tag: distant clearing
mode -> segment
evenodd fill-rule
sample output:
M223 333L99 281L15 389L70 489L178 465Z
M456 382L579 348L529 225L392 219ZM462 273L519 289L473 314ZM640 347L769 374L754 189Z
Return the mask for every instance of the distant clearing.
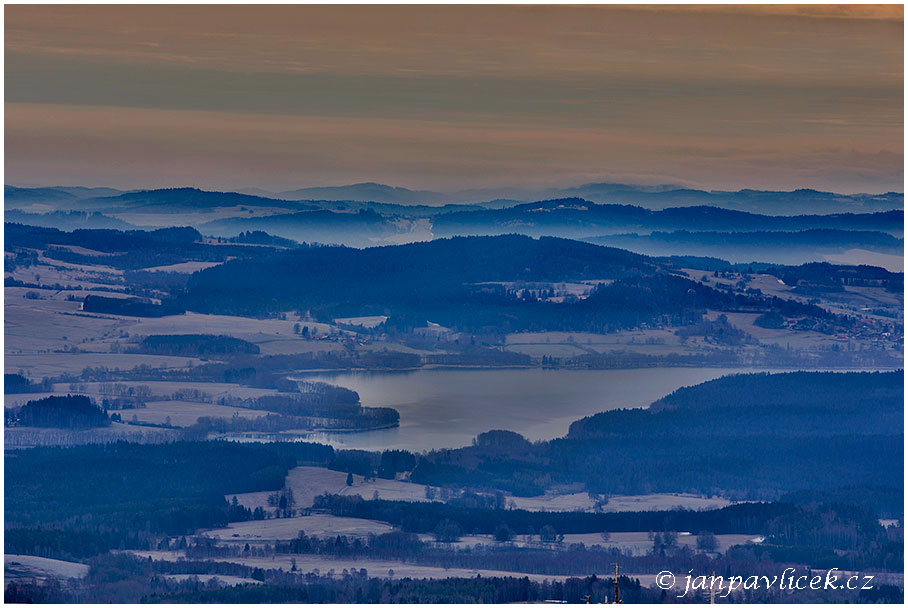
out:
M90 567L86 564L28 555L5 554L4 559L5 564L4 571L4 577L7 582L18 579L28 579L37 578L41 579L54 578L80 578L86 576Z
M49 263L39 264L28 267L20 267L11 272L5 272L5 277L10 278L30 284L53 285L58 284L65 286L80 287L84 289L100 288L124 290L126 286L120 283L121 279L109 268L91 267L85 267L78 269L72 269L62 268L56 265L56 261L45 260Z
M190 274L206 268L217 266L220 262L189 261L180 263L162 266L152 267L143 269L150 272L173 272Z
M124 420L130 420L135 416L138 421L159 424L169 421L171 425L179 427L191 426L202 416L225 418L229 419L235 415L242 418L253 419L268 415L267 411L230 407L213 404L172 400L147 402L145 408L118 410Z
M371 534L382 534L392 531L392 526L386 523L362 519L340 517L324 514L314 514L309 516L299 517L248 521L231 523L228 527L205 531L200 534L226 542L272 542L279 540L289 540L297 538L301 530L310 536L329 537L341 535L364 538Z
M463 578L474 578L478 575L485 577L526 577L533 581L554 580L563 580L571 577L566 575L548 575L480 569L452 568L413 565L397 561L370 559L338 558L308 555L277 555L273 557L238 557L210 558L214 561L243 564L252 567L267 569L281 568L285 571L290 571L295 560L298 571L306 573L318 570L321 575L332 574L337 578L342 578L344 569L366 569L369 576L383 578L390 577L389 570L393 570L393 578L440 579L452 577ZM154 560L177 561L184 557L182 553L174 551L130 551L134 554L144 558L150 557Z
M290 471L285 482L285 488L292 490L297 508L311 507L315 498L323 494L358 495L367 500L371 500L377 491L380 499L426 502L426 486L406 481L379 479L365 482L362 476L353 474L353 486L346 486L346 473L321 467L299 466ZM689 494L649 494L633 496L610 496L607 504L602 507L602 512L646 511L669 510L679 508L694 510L723 508L733 502L719 497L706 497ZM516 508L532 511L595 511L595 503L585 491L565 494L548 494L537 497L507 497L508 502L513 501ZM261 507L267 511L274 509L267 504L270 491L224 496L229 501L236 495L241 504L251 509Z
M5 354L32 354L63 349L74 346L84 348L107 337L113 338L119 335L124 322L116 318L104 318L92 316L82 316L80 312L80 302L66 300L66 296L72 293L7 287L5 291L4 309L5 317ZM34 291L45 299L34 300L23 297L30 291ZM110 347L105 343L104 350L109 353ZM80 297L86 292L79 292Z
M55 377L66 373L78 376L87 367L106 367L112 369L129 369L141 365L159 369L182 369L201 363L201 359L173 356L99 353L58 353L36 354L9 354L5 355L5 368L12 370L24 369L28 371L29 377L39 379L46 376Z
M285 487L292 490L297 508L306 508L311 507L316 496L324 494L359 495L366 499L372 499L376 490L382 499L392 500L425 501L425 486L402 481L381 479L365 482L361 475L354 475L353 486L346 486L346 473L319 467L300 466L291 470L286 478ZM251 509L260 506L268 510L268 491L236 495L241 504ZM230 500L235 495L228 495L224 497Z

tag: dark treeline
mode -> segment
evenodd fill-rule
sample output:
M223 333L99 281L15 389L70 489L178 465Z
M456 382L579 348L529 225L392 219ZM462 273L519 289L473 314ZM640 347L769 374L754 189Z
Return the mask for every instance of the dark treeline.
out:
M39 392L44 388L49 388L33 382L23 375L15 373L4 373L4 390L5 394L13 394Z
M903 518L904 508L904 490L900 487L872 486L850 486L825 490L803 490L789 493L780 497L780 501L803 505L818 504L852 504L866 510L874 512L881 518L886 519L899 520Z
M263 231L257 230L251 231L240 232L237 236L218 240L230 243L248 244L255 245L264 245L287 248L293 248L305 246L293 240L275 236Z
M493 577L429 579L403 579L390 581L376 578L350 577L339 580L323 578L321 583L294 586L282 585L249 585L211 590L203 589L153 596L145 600L152 603L327 603L335 604L354 603L403 603L407 604L488 603L496 604L534 602L552 599L557 602L582 603L587 595L603 597L614 593L614 582L608 579L569 579L564 582L534 582L526 578ZM624 601L638 603L657 603L660 597L659 593L642 587L637 580L622 577L620 591Z
M270 411L282 414L303 416L354 415L360 411L360 399L357 393L347 388L320 382L296 381L299 393L280 395L266 395L249 400L234 399L223 399L223 405L235 405Z
M201 439L213 432L219 433L253 431L260 432L273 432L291 429L304 429L361 431L396 426L401 418L396 409L384 407L363 407L356 392L349 389L320 382L290 381L285 379L276 386L299 391L250 398L222 397L217 401L221 405L244 408L274 413L253 419L237 416L226 418L200 417L196 423L187 430L191 437Z
M444 536L442 529L454 526L463 533L488 534L500 541L507 541L519 535L533 535L548 528L558 534L608 533L641 531L660 532L696 531L700 534L759 534L765 537L765 543L747 549L778 563L798 563L816 567L882 568L893 572L903 568L902 529L881 527L872 511L844 504L739 503L721 509L697 511L681 510L599 513L567 512L536 512L514 509L470 507L452 500L447 503L364 500L359 496L324 495L316 498L315 507L325 509L335 515L389 521L407 533L434 533L438 539ZM504 558L494 561L447 561L426 550L430 545L413 544L402 537L388 537L377 546L388 557L411 557L428 556L432 565L495 568L519 570ZM555 567L542 565L546 559L534 556L532 569L519 571L553 574L594 572L569 561ZM325 552L325 543L302 537L284 547L287 552ZM683 555L685 551L667 542L658 552ZM559 559L550 555L549 559L554 563ZM445 541L456 540L457 534Z
M332 459L327 466L333 470L357 474L367 478L374 477L380 477L386 479L394 479L397 473L412 471L416 464L416 455L406 450L385 450L380 453L361 450L335 450Z
M387 500L364 500L361 496L323 495L315 498L314 507L327 510L334 515L384 521L400 526L404 532L431 533L445 520L454 521L465 533L494 534L503 523L515 534L536 534L543 526L550 525L561 534L646 531L709 531L715 534L741 534L758 533L768 529L768 522L798 510L797 506L783 503L742 503L714 510L696 511L679 510L596 513L560 511L552 512L497 508L474 508L454 503L393 501Z
M457 366L528 366L534 364L531 356L525 354L488 348L475 348L473 349L466 349L462 352L456 353L432 354L425 355L423 359L425 363L430 365Z
M107 297L90 294L85 297L82 307L82 311L98 313L140 317L160 317L178 314L182 314L185 310L173 305L172 303L156 304L145 298L129 298Z
M244 432L275 433L288 430L331 431L356 432L390 428L397 426L400 418L398 412L392 408L380 407L362 407L352 414L346 414L315 416L303 416L271 414L252 419L235 415L230 418L200 416L194 424L186 428L184 436L188 439L205 439L212 433L240 433Z
M195 356L246 354L259 354L260 350L258 346L244 340L224 335L194 334L187 334L183 335L151 335L144 338L136 348L136 352L148 354Z
M5 228L6 246L44 249L51 245L64 245L77 246L105 253L112 253L164 247L174 247L191 244L201 240L201 234L193 228L185 227L173 227L149 231L135 230L126 231L103 229L75 230L67 232L51 228L43 228L7 222Z
M30 401L18 408L10 408L6 410L6 426L20 426L74 429L85 429L109 426L111 422L106 412L94 403L89 397L82 395L67 395L65 396L50 396L37 400Z
M295 452L305 456L312 448L291 446L268 449L262 446L214 442L182 442L154 445L118 443L66 448L38 448L6 454L5 463L5 539L7 552L70 558L86 557L104 550L120 548L146 548L161 535L189 534L201 527L222 527L232 520L244 520L252 517L247 509L230 507L224 494L281 489L288 470L298 463Z
M653 409L611 410L574 422L565 438L505 449L482 445L432 452L420 458L411 478L418 483L506 490L525 495L540 494L554 483L583 483L589 491L606 494L643 494L653 492L689 492L771 500L784 492L833 488L850 485L901 487L903 478L903 372L841 374L808 372L732 376L680 390L659 401Z

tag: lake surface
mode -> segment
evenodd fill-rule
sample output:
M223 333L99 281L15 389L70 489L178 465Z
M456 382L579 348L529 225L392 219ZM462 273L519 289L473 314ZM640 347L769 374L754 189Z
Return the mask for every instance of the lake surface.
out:
M572 421L599 412L622 408L644 407L680 387L693 385L729 374L757 370L711 368L649 368L616 370L471 369L427 369L405 372L344 372L295 374L295 378L338 385L357 391L364 406L389 406L400 412L400 426L394 429L357 433L325 433L312 436L310 440L328 443L336 447L373 450L384 449L407 449L413 451L461 447L470 444L479 433L493 429L513 430L534 441L565 436Z

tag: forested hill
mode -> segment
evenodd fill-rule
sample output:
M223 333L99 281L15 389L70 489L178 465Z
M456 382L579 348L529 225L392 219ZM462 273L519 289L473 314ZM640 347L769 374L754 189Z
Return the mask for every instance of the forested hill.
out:
M167 188L129 192L111 196L83 199L78 202L79 208L83 210L141 209L146 212L172 212L176 210L190 211L237 206L252 207L277 207L291 209L305 210L315 208L295 201L285 201L231 192L222 192L206 191L195 188Z
M818 416L810 431L815 433L826 424L842 427L847 420L847 426L854 432L861 426L867 425L869 432L896 432L873 414L881 406L885 411L879 415L896 414L901 416L901 409L893 406L903 399L903 371L851 374L827 372L797 372L781 374L745 374L728 376L690 387L682 387L653 403L648 410L653 413L669 410L692 412L715 408L749 410L757 408L772 408L785 415L792 415L800 411L821 410L827 415ZM789 432L803 434L806 430L793 425ZM581 431L579 425L572 433ZM804 391L810 385L814 390Z
M233 258L244 258L265 255L274 247L305 246L282 239L275 240L269 235L244 233L223 243L206 242L201 233L190 227L174 227L150 230L78 229L70 231L6 222L5 227L5 249L28 261L31 249L43 250L44 257L67 263L111 267L126 270L133 270L192 261L220 262ZM264 246L250 247L238 244L251 239L261 241Z
M201 241L203 235L191 227L177 227L165 228L148 231L139 230L89 229L80 229L65 231L49 227L40 227L7 222L5 226L6 248L17 247L44 248L53 245L72 245L106 253L124 252L145 249L188 246Z
M680 207L655 210L633 205L610 204L600 205L577 197L523 204L504 209L455 212L436 216L433 221L433 230L436 235L468 234L483 235L516 232L529 235L552 234L574 238L598 236L611 233L658 230L757 231L785 231L817 229L866 230L899 233L903 230L903 212L899 210L859 214L852 213L825 215L777 216L764 215L709 206Z
M900 371L871 373L838 373L808 372L733 375L675 391L646 409L610 410L573 422L566 437L550 441L504 447L477 442L473 447L441 451L421 457L412 479L425 484L453 483L468 487L508 489L516 492L541 493L546 485L582 482L588 490L610 494L673 492L717 493L752 498L774 498L781 492L863 486L903 488L903 392L904 372ZM878 507L891 507L891 499L881 499Z
M332 247L287 251L252 260L235 260L193 275L178 305L199 312L257 315L290 310L308 310L320 318L377 314L390 316L396 323L423 327L429 321L462 330L488 330L502 332L521 330L577 330L604 331L651 322L681 323L696 320L706 308L766 310L795 306L799 315L827 316L823 309L754 296L734 295L670 274L651 258L617 249L551 237L536 239L511 234L498 237L460 237L413 244L363 249ZM518 291L513 282L558 282L588 281L592 292L585 300L552 301L530 290Z
M840 249L859 248L896 254L901 252L904 246L904 240L887 233L876 231L825 229L811 229L802 231L763 231L739 232L694 231L682 230L668 232L655 231L647 235L630 234L595 237L586 240L593 243L621 247L638 245L661 246L670 254L683 246L713 247L722 252L730 248L750 248L754 249L771 247L784 248L836 248Z
M6 209L3 214L5 222L10 222L32 226L56 228L65 230L84 229L111 229L126 230L135 227L127 222L95 212L91 213L79 211L56 211L42 214L38 213L29 213L13 209Z

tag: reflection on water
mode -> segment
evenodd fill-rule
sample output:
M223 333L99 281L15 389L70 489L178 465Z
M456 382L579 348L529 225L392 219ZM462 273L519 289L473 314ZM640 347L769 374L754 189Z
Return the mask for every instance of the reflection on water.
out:
M403 372L346 372L298 374L299 379L328 382L358 391L364 406L390 406L400 411L400 427L392 429L351 434L327 433L312 434L307 440L331 444L337 447L375 450L396 448L420 451L469 445L475 436L490 429L505 429L518 432L532 440L550 439L566 435L570 422L598 412L620 408L643 407L678 388L696 384L732 373L755 371L738 369L650 368L619 370L472 369L434 369Z

